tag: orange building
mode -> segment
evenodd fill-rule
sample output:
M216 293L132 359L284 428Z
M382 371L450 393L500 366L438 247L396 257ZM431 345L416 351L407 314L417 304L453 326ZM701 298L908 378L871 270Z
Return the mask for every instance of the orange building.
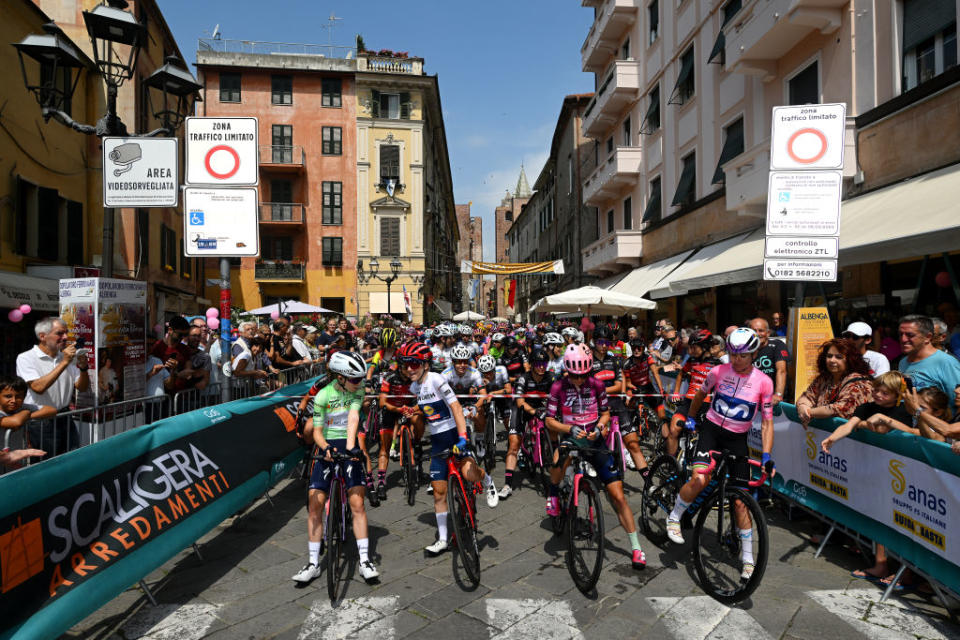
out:
M356 122L356 61L346 57L348 49L302 45L295 54L273 49L270 43L202 39L197 54L198 79L204 87L199 116L256 116L259 124L260 181L259 186L260 258L235 259L231 273L233 305L248 309L283 300L296 299L350 315L357 314ZM207 258L207 277L219 278L218 261ZM217 298L216 290L210 288L207 296Z

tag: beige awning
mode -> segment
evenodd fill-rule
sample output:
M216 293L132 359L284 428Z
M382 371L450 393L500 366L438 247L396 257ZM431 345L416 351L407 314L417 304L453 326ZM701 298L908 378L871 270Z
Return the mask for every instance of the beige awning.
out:
M694 250L688 250L662 260L635 269L609 288L613 290L638 296L644 296L675 270L692 254Z
M735 236L703 248L653 288L647 296L655 299L684 294L691 290L762 279L762 268L764 229L759 229L752 232Z
M391 291L390 296L389 312L388 309L387 292L369 292L369 312L373 314L405 314L406 310L403 291Z

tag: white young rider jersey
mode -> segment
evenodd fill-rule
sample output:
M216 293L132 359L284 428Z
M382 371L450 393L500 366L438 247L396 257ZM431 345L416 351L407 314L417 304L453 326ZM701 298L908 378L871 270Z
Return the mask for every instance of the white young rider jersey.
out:
M564 372L563 359L564 358L561 357L550 360L547 365L547 371L556 375L556 376L560 376Z
M432 359L431 370L438 373L443 372L450 364L452 362L451 355L452 348L445 347L442 342L431 347Z
M417 402L424 415L430 434L435 435L457 427L450 408L451 403L457 402L457 398L450 386L442 375L434 372L428 372L421 382L412 382L410 386L411 393L417 396Z
M457 395L465 395L478 392L485 384L482 376L476 368L472 367L468 367L462 377L458 374L453 366L449 366L442 374L446 381Z

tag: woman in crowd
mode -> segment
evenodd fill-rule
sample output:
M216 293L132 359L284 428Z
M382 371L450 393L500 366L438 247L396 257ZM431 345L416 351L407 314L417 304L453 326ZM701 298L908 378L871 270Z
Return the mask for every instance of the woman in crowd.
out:
M828 418L839 417L849 420L858 406L870 401L873 395L872 379L869 374L869 367L851 340L834 338L825 342L820 348L817 359L818 375L809 385L797 402L797 410L801 422L806 426L813 418Z

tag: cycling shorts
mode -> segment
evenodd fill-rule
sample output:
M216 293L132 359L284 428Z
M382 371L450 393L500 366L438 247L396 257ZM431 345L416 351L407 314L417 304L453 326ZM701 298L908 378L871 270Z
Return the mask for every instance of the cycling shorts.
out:
M398 421L403 417L402 414L383 408L380 413L380 425L381 433L385 432L392 437Z
M689 411L692 400L688 398L685 398L677 403L676 407L675 416L679 416L683 421L689 416ZM709 402L703 402L696 416L692 416L700 421L703 419L709 406Z
M447 480L448 476L447 458L436 455L442 452L453 447L459 439L458 430L454 428L430 435L431 452L430 477L432 481L442 482ZM469 431L467 441L469 442Z
M639 420L636 419L636 411L625 409L621 411L613 411L613 417L617 418L621 436L625 436L632 433L637 433L639 429Z
M513 436L522 436L528 425L529 421L533 420L534 416L529 415L526 411L515 406L510 419L508 430L508 435Z
M700 429L697 451L693 460L693 467L708 467L711 463L710 451L720 451L727 450L739 458L731 468L731 483L735 486L745 487L749 477L749 466L748 432L738 433L723 428L708 420L704 420Z
M324 460L315 460L311 471L309 487L310 490L318 490L324 493L329 493L335 463ZM341 463L347 490L359 486L364 486L364 464L360 461L349 461ZM327 441L329 445L341 452L346 452L346 439L335 439ZM319 456L319 450L315 448L315 454Z
M597 478L605 485L622 481L623 477L615 460L613 455L610 455L610 451L603 439L598 437L597 439L591 442L586 440L587 444L580 447L581 455L584 460L590 463L597 473Z
M638 387L634 392L639 397L635 399L643 402L658 412L664 409L664 400L662 395L658 391L652 382Z

